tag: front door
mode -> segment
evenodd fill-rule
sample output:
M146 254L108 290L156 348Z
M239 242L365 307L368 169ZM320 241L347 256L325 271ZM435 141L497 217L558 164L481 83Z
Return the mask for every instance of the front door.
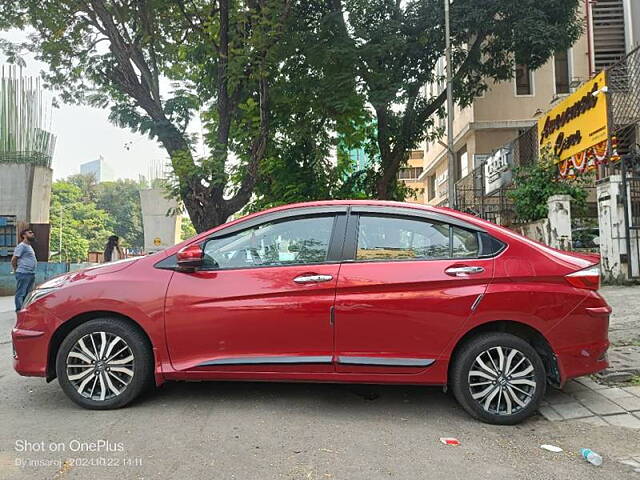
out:
M444 349L468 318L493 276L493 258L479 258L480 245L477 232L442 222L421 218L362 213L351 217L350 226L355 231L353 261L344 263L340 271L336 300L335 313L337 370L341 372L396 373L415 373L437 363L442 357Z
M193 273L175 272L168 288L165 314L167 342L172 365L178 370L287 371L323 372L333 371L333 330L331 313L340 266L338 258L331 260L329 252L333 241L343 241L345 214L320 214L268 222L227 235L217 236L203 243L205 267ZM333 235L340 227L343 233Z

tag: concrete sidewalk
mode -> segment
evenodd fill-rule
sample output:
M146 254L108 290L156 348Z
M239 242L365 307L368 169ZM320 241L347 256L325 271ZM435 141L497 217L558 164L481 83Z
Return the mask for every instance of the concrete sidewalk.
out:
M613 310L610 322L609 333L609 337L613 345L631 345L635 344L640 345L640 285L633 286L603 286L600 291Z
M10 312L15 310L14 296L0 296L0 313L5 312Z

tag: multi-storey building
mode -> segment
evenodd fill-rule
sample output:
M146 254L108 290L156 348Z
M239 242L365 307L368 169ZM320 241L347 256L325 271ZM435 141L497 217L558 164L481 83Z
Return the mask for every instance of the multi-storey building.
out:
M454 113L454 136L455 170L449 173L445 136L437 141L426 142L420 150L412 152L409 168L423 167L418 181L409 184L424 191L424 202L433 205L448 203L447 179L450 173L458 180L464 177L484 159L506 144L513 141L536 123L538 116L552 107L555 102L572 92L575 88L595 74L618 60L640 43L640 2L633 0L599 0L584 2L585 32L569 50L558 52L543 66L534 71L523 65L516 65L513 80L489 84L489 89L469 106L463 109L456 106ZM445 87L444 82L426 86L427 95L437 95ZM438 76L444 76L444 60L437 64ZM415 164L418 157L424 157L421 165ZM444 128L444 119L439 119L440 126Z
M80 173L83 175L93 175L97 183L116 180L116 176L114 171L106 162L101 155L98 159L84 163L80 165Z

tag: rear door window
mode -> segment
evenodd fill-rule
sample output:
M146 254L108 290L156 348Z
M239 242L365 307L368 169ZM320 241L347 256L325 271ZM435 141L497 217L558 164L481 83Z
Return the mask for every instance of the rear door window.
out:
M450 226L446 224L401 217L369 215L361 215L359 221L356 255L356 261L418 260L450 258Z
M461 227L451 226L452 244L452 258L474 258L479 256L479 248L478 235L474 232L460 228Z

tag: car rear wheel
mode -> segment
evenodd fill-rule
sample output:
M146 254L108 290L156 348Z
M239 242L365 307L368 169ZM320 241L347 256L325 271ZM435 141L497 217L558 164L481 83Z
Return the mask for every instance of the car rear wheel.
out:
M546 372L541 358L532 346L522 338L510 334L496 332L477 336L462 346L455 359L451 374L451 384L455 397L465 410L474 417L487 423L509 425L518 423L537 411L546 389Z
M151 381L153 377L153 358L147 341L139 330L124 320L117 318L100 318L83 323L69 333L60 346L56 360L56 372L63 391L77 404L87 409L111 409L123 407L137 397Z

